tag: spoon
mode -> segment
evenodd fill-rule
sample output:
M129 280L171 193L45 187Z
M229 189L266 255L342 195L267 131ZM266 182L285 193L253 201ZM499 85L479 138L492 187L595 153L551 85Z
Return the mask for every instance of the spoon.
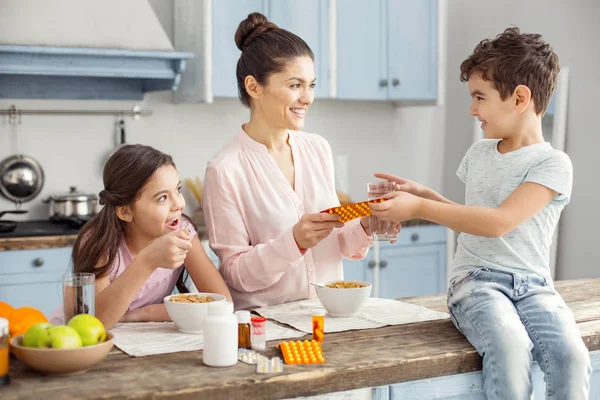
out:
M326 288L326 286L322 283L309 283L312 285L318 287Z

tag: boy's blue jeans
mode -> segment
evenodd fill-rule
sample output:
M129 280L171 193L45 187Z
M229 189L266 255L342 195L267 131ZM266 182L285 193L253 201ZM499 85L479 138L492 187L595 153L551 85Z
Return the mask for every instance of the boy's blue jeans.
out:
M538 362L545 375L548 399L588 400L592 370L589 353L582 340L572 312L562 298L544 278L536 274L515 274L481 268L455 279L451 284L448 293L448 309L455 326L462 332L483 358L483 371L484 389L488 399L526 400L530 398L532 391L531 369L532 359Z

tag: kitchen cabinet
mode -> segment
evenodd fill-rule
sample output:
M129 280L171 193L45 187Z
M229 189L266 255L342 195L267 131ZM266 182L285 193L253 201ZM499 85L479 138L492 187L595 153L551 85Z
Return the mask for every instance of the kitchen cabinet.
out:
M24 306L28 306L36 308L43 312L48 318L62 303L62 275L70 271L71 267L71 247L60 248L29 250L0 251L0 300L9 304L16 308Z
M302 38L308 45L314 53L315 61L315 74L317 79L315 89L315 98L321 98L330 97L330 80L329 59L330 55L329 48L329 18L330 0L306 0L302 1L280 0L271 0L267 17L280 27L290 31Z
M261 12L277 25L302 37L311 48L315 56L316 98L330 97L345 100L436 100L438 89L438 0L375 0L371 2L356 0L308 0L301 2L286 0L243 0L232 2L213 0L174 0L174 44L177 49L193 52L197 57L189 61L174 99L177 102L212 102L213 98L234 98L238 96L235 72L240 53L234 42L235 32L240 22L253 12Z
M315 72L317 79L315 95L319 97L328 96L331 71L329 69L329 0L309 0L302 2L296 2L289 0L241 0L233 2L214 0L174 0L174 42L176 49L185 49L196 54L195 59L190 61L174 98L175 102L212 102L213 98L238 98L236 70L240 52L235 43L234 36L240 22L253 12L260 12L280 27L291 31L303 38L311 48L315 56Z
M433 100L437 99L438 53L438 0L413 1L409 0L376 0L369 2L357 0L337 1L336 19L337 27L337 95L338 99L363 100Z
M406 227L402 229L395 244L384 242L379 243L379 263L376 264L373 248L364 260L356 261L344 260L344 274L346 280L364 280L375 284L375 269L378 268L379 276L378 282L379 293L378 297L385 298L396 298L437 294L445 292L446 288L446 228L438 225L424 225L426 226Z
M237 47L234 39L235 33L240 22L246 18L251 12L259 12L267 15L269 0L244 0L232 2L231 1L213 0L212 5L212 46L213 50L212 54L213 66L212 64L213 95L216 97L237 97L238 93L236 77L236 72L237 62L240 56L240 51Z

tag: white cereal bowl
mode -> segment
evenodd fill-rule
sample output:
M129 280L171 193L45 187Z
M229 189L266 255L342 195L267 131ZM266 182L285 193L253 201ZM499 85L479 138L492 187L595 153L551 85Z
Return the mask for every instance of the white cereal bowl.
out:
M372 286L370 282L362 281L338 281L332 281L320 283L315 285L315 290L318 297L323 306L327 311L328 315L334 317L351 317L357 314L365 302L370 297ZM347 283L352 282L361 284L366 286L359 288L330 288L325 286L337 282L343 282Z
M186 303L170 301L171 297L178 295L171 295L164 298L164 302L168 315L175 324L181 333L198 334L203 332L203 320L205 315L208 314L208 303ZM187 295L193 295L208 296L212 297L215 301L220 302L226 300L225 296L213 293L188 293Z

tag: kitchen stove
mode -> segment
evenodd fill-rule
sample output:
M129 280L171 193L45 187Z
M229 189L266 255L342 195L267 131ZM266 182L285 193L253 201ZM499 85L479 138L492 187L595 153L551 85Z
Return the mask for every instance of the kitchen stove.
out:
M72 220L66 221L52 221L47 219L45 220L37 220L17 221L15 229L9 232L0 232L0 238L13 238L20 237L45 236L76 235L85 222L85 221Z

